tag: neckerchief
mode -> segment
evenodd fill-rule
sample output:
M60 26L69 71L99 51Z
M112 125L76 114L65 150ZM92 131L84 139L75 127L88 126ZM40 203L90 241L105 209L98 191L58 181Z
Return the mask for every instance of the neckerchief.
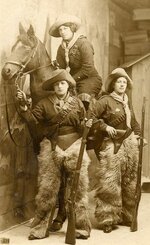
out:
M123 106L126 116L126 123L129 128L131 128L131 114L128 104L128 98L127 94L123 94L125 95L122 97L118 95L118 94L113 91L114 92L110 93L111 98L112 97L117 101L121 102Z
M65 103L68 99L70 97L70 93L68 92L65 98L61 99L59 99L55 94L53 97L51 101L53 100L54 107L57 112L61 110L61 107L62 109Z
M65 50L65 54L66 68L67 71L70 72L69 61L69 51L75 43L77 40L81 35L81 34L74 33L74 35L70 42L69 42L67 46L67 41L66 43L63 39L61 45L64 50Z

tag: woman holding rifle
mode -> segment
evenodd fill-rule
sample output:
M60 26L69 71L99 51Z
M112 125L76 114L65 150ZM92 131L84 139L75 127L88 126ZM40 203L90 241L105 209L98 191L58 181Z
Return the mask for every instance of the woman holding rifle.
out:
M96 102L92 112L94 121L102 119L98 125L97 130L100 130L103 135L103 140L99 152L99 165L97 173L97 181L95 197L96 207L95 212L95 216L98 222L98 226L106 233L110 232L119 224L130 226L132 219L133 211L135 203L135 192L137 180L137 171L139 151L138 147L140 135L140 127L136 120L132 106L129 102L127 93L132 89L132 81L123 68L115 68L109 76L105 85L106 90L109 94L102 97Z
M92 120L84 121L85 115L84 107L82 103L74 94L75 85L76 85L75 81L67 71L63 69L58 69L52 72L52 77L43 84L43 89L55 92L43 99L37 104L33 110L27 108L25 100L25 96L22 91L18 90L17 93L17 97L19 102L22 115L27 123L33 123L35 126L41 123L45 125L45 130L41 133L45 136L41 142L40 147L40 152L38 156L39 171L38 174L38 192L36 196L36 211L34 219L31 225L31 229L29 237L30 240L43 238L48 236L49 226L49 221L52 211L55 206L62 178L65 174L66 177L67 191L65 192L67 200L74 172L75 171L81 142L82 129L84 128L84 124L90 128L92 124ZM90 236L91 224L89 219L87 207L88 207L88 197L87 193L88 189L88 167L90 160L86 152L84 150L82 165L80 174L79 185L77 193L75 208L76 218L76 238L86 239Z

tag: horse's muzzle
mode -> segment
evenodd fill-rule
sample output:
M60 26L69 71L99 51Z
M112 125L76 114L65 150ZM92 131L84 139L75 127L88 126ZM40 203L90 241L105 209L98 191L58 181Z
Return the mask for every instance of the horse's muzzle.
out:
M9 80L17 73L17 69L12 69L10 65L8 64L4 65L4 67L2 69L1 74L4 80Z

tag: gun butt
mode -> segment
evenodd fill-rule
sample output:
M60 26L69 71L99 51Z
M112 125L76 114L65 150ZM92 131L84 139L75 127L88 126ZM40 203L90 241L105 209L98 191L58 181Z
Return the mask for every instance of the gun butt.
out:
M76 241L75 232L75 215L73 206L69 204L70 205L69 210L68 219L68 223L66 235L65 242L67 244L75 245Z
M133 232L137 231L138 227L137 226L137 220L133 222L132 223L130 229L131 232Z

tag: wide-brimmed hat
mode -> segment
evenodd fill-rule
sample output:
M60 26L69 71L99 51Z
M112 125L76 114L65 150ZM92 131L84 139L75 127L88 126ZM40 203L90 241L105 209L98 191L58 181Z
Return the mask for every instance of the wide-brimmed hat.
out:
M70 88L71 87L75 87L76 85L76 83L74 79L66 70L62 69L57 69L53 71L52 70L51 77L49 77L49 79L43 83L42 88L45 90L53 90L53 86L55 82L66 80L64 81L68 82Z
M131 89L132 87L133 82L132 81L126 72L123 68L118 68L114 69L108 77L105 83L105 91L109 93L112 92L112 82L115 82L113 81L120 77L125 77L127 80L127 85L128 89Z
M77 17L73 15L65 14L63 14L57 18L56 21L51 27L49 31L49 34L52 36L56 37L60 37L59 31L58 29L60 26L65 24L66 23L72 23L76 25L77 31L81 25L81 20Z

